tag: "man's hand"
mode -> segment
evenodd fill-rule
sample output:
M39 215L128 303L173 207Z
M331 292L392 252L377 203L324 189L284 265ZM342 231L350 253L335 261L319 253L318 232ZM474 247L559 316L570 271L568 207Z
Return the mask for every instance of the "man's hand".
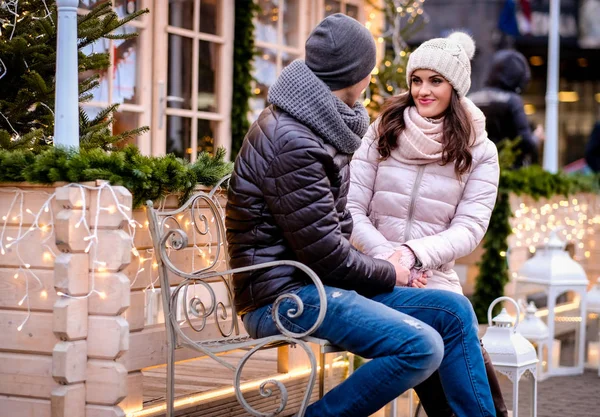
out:
M402 265L400 262L402 255L400 251L396 251L387 259L393 266L396 272L396 286L407 286L409 281L410 274L410 270Z

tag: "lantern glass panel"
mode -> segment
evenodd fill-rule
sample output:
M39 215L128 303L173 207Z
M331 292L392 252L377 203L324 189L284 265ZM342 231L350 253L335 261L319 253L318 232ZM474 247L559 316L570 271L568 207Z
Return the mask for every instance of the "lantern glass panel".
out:
M528 371L523 374L518 382L518 415L521 417L528 417L533 415L532 411L533 405L533 377L529 371ZM515 403L513 395L514 395L513 384L517 381L512 381L503 374L497 373L504 400L509 412L509 415L514 415L514 405Z
M578 294L572 291L566 291L556 296L556 303L554 319L554 339L559 340L561 344L559 366L576 366L579 361L580 326L582 320L581 311Z

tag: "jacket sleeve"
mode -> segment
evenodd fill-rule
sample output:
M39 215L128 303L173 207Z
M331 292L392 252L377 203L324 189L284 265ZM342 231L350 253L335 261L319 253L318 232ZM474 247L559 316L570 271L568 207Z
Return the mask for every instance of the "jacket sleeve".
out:
M282 229L285 240L295 253L297 260L310 267L322 280L325 284L347 289L353 289L359 292L373 294L392 290L395 284L395 270L389 262L374 259L356 250L342 233L329 178L326 173L336 171L333 160L324 148L312 138L303 138L296 135L286 142L272 161L263 181L263 191L268 207L273 215L278 227Z
M521 148L524 157L531 156L531 163L537 163L539 158L538 143L537 138L533 135L523 107L524 105L520 95L514 94L511 98L510 106L517 133L517 135L521 137L520 150Z
M499 178L499 171L498 156L496 148L492 142L487 141L483 159L478 164L470 174L464 189L462 198L448 229L438 234L408 241L406 245L410 247L421 262L423 269L436 269L447 263L451 262L472 252L482 240L488 227L492 211L495 205L497 194Z
M378 231L369 218L370 205L373 197L378 164L379 153L375 147L374 141L377 127L376 122L369 127L358 151L354 155L351 165L351 182L348 197L348 208L351 212L354 224L351 239L352 244L364 253L373 256L395 250L390 242Z

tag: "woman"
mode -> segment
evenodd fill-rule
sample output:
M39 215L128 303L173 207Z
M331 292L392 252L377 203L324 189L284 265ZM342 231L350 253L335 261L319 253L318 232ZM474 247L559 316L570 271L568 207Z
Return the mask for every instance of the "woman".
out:
M387 259L397 251L402 253L401 264L411 270L410 286L443 289L463 294L457 274L452 268L456 259L472 252L484 237L496 199L499 174L498 156L495 145L487 138L484 114L465 96L470 86L470 62L475 50L474 42L467 34L457 32L446 38L433 39L424 43L411 54L407 67L407 81L410 91L389 100L377 121L371 125L351 163L351 182L348 205L355 223L351 241L357 248L374 257ZM452 415L451 406L445 401L438 374L416 388L429 417ZM498 417L507 415L494 371L486 356L486 366Z

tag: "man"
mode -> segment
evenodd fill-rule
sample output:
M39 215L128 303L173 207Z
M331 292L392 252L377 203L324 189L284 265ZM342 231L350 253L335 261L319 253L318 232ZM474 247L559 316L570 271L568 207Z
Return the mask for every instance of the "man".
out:
M296 60L286 67L269 91L269 105L251 127L236 160L228 195L226 222L231 266L235 268L279 260L296 260L310 267L323 281L327 295L327 313L322 325L312 334L371 360L308 409L306 415L312 417L368 416L411 387L423 381L438 368L450 404L459 417L493 416L494 412L476 331L477 325L471 306L464 297L446 292L405 287L409 282L409 271L400 264L401 253L393 254L390 262L371 258L354 249L348 240L352 230L352 220L345 205L349 184L349 162L369 124L367 112L357 100L369 82L370 74L375 65L375 44L368 30L355 20L339 13L325 18L313 31L306 42L306 61ZM302 272L288 265L234 275L235 304L251 337L262 337L279 333L272 317L274 312L288 330L301 333L313 326L319 311L319 300L316 288ZM273 313L273 301L283 293L293 293L303 301L304 311L297 317L290 317L287 312L297 307L293 300L285 299ZM414 284L422 287L426 280Z

